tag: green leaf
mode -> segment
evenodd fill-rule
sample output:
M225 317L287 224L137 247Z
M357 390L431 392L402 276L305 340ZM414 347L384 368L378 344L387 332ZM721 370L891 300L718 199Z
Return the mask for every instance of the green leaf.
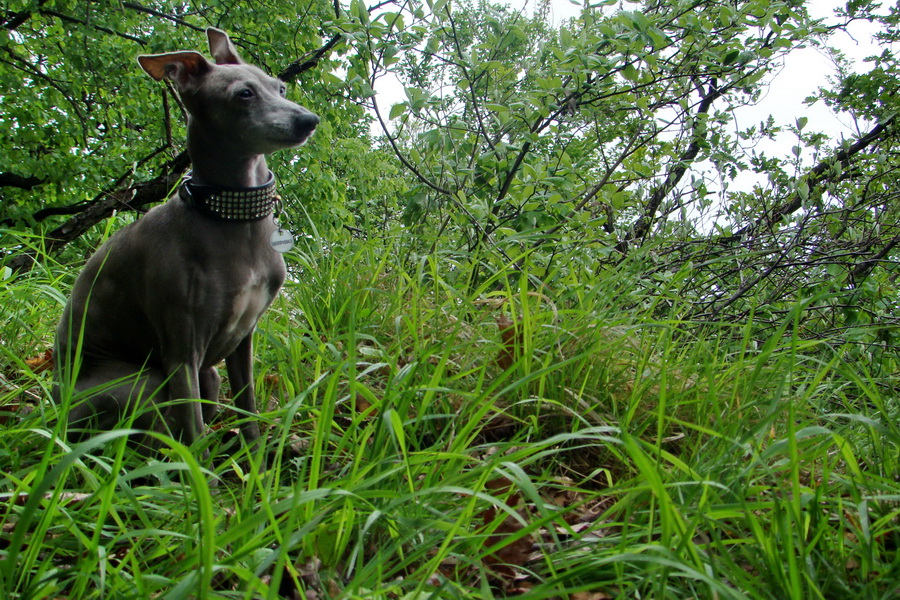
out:
M630 63L625 65L622 71L622 75L628 80L633 82L637 82L639 80L640 76L639 72L632 63Z
M736 62L740 55L741 51L739 50L733 50L726 54L722 61L722 65L725 66L731 65L732 63Z
M407 111L408 107L407 103L401 102L392 106L389 115L389 119L393 120L401 116Z

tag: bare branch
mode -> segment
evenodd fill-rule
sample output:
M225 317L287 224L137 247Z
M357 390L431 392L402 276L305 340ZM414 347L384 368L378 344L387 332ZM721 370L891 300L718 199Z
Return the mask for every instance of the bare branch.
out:
M46 181L34 176L30 176L26 177L15 173L7 172L0 172L0 187L12 187L26 190L30 190L46 182Z
M343 36L339 34L335 35L321 47L308 53L302 57L294 61L281 71L277 76L281 80L287 82L306 71L316 67L321 59L343 40Z
M643 213L626 236L617 246L617 250L624 255L628 252L629 243L634 240L643 239L649 231L663 200L679 183L698 154L705 138L704 131L700 124L702 117L708 113L714 101L723 95L727 88L719 88L713 80L706 95L701 99L696 112L695 122L691 136L691 141L687 148L676 160L663 183L652 192Z

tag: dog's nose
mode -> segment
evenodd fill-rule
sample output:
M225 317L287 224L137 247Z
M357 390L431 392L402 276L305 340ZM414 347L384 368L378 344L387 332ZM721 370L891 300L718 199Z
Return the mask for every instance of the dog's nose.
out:
M294 119L294 131L297 138L304 139L311 135L320 121L319 117L313 113L309 112L305 112Z

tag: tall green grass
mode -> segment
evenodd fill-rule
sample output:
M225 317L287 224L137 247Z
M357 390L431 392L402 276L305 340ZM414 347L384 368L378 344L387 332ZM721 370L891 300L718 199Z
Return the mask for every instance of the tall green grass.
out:
M297 598L488 598L514 595L525 598L895 598L900 588L897 382L894 376L874 375L844 350L799 339L794 333L802 306L776 330L760 335L752 321L741 325L703 325L681 321L677 296L647 293L622 276L543 286L530 266L491 271L473 288L464 262L451 255L413 255L400 240L370 242L310 238L289 255L291 279L258 328L256 375L266 442L255 457L240 447L233 432L246 416L227 410L202 442L214 458L160 435L165 458L148 460L133 454L126 429L107 432L73 447L64 440L64 410L50 401L51 373L34 373L25 361L49 348L74 267L44 262L25 275L2 270L0 350L0 525L0 598ZM6 249L18 248L25 240L5 235ZM504 339L497 322L513 324ZM264 452L268 470L257 469Z

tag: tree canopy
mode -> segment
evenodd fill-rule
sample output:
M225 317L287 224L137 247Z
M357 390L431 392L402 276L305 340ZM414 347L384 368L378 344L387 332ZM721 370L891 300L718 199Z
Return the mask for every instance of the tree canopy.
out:
M9 229L44 231L49 253L57 253L114 212L139 211L163 199L189 165L182 148L184 116L172 91L144 77L134 62L135 55L202 46L200 32L210 24L230 32L247 59L292 83L291 95L324 119L314 141L295 155L275 156L294 223L343 228L361 237L401 236L412 254L443 252L460 263L461 285L469 285L500 269L530 267L535 287L559 288L596 277L634 277L641 288L678 302L685 319L778 321L795 303L809 302L808 334L840 342L852 336L876 345L892 342L896 246L900 238L896 202L896 65L897 9L854 0L825 22L812 19L803 0L726 3L697 0L592 3L575 18L553 25L547 0L532 13L497 3L432 1L331 3L313 0L243 4L213 2L203 9L182 2L122 3L33 0L6 4L0 68L2 224ZM833 81L813 98L860 124L857 137L832 140L805 117L787 127L797 142L782 154L763 153L756 145L786 129L772 120L738 128L731 114L738 107L756 102L787 55L809 45L831 51L840 68ZM854 71L828 41L855 19L877 22L882 52ZM392 85L403 89L402 101L387 103L374 91ZM748 172L758 175L752 189L734 182ZM27 266L21 256L11 266Z

